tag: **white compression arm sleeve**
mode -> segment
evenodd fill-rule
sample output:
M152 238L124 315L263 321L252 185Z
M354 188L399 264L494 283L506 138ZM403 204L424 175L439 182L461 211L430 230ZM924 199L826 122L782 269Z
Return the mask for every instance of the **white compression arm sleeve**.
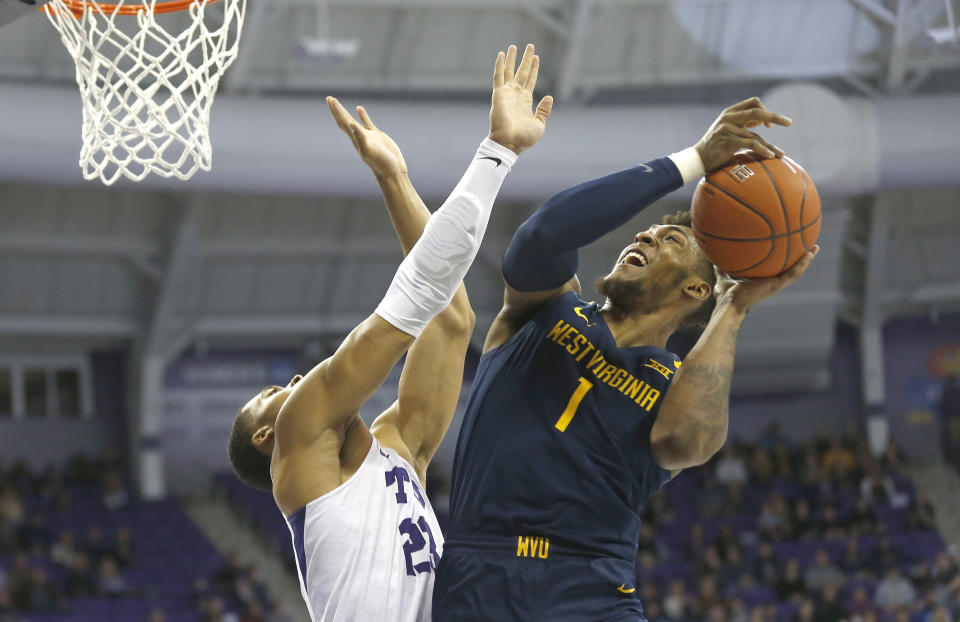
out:
M462 178L446 201L430 218L421 237L399 267L385 296L376 310L376 314L403 332L417 337L431 320L449 305L479 249L495 199L504 179L517 159L517 154L487 138L481 143L473 160Z

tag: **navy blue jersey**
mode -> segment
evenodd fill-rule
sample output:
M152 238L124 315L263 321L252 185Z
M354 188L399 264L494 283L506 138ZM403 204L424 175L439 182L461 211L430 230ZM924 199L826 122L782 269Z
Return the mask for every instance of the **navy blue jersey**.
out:
M653 346L618 348L597 306L569 292L556 299L503 344L481 357L456 449L452 485L450 538L461 536L516 536L519 556L525 556L522 550L525 539L542 558L544 544L534 536L543 536L554 546L572 547L587 554L633 560L636 554L641 508L651 495L669 479L669 472L657 465L650 450L650 432L660 405L681 361L675 354Z

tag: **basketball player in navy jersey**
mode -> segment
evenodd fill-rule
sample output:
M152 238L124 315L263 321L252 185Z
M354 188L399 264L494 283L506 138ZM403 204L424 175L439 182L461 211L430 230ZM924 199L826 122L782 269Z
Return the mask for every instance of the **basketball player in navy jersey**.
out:
M489 132L453 193L431 217L414 190L397 146L374 126L364 110L358 109L362 125L352 118L333 97L327 101L335 118L377 177L406 256L377 311L350 333L334 353L304 376L295 376L287 386L266 387L238 412L229 443L229 457L238 476L250 485L271 491L291 530L304 599L314 622L429 622L434 569L442 552L443 538L423 487L426 469L449 424L459 395L465 351L472 331L472 314L461 281L478 250L497 191L521 152L533 146L543 134L553 101L548 96L533 110L532 97L540 62L529 45L515 73L517 50L513 45L496 60ZM400 379L398 400L367 428L357 413L409 347L410 351Z
M817 250L813 248L792 269L778 277L739 282L716 278L716 270L696 244L687 212L641 231L625 246L609 274L598 280L598 290L607 297L603 306L582 300L577 275L577 250L624 224L646 206L693 179L722 167L740 149L750 149L765 158L782 156L782 152L749 129L760 124L789 125L791 120L769 111L755 97L726 109L694 147L566 190L548 201L518 229L504 257L505 303L488 333L457 445L451 499L451 522L434 589L434 620L441 622L495 621L614 622L643 620L634 568L641 507L654 492L681 469L705 463L724 443L727 431L729 394L737 333L748 309L803 275ZM665 348L668 337L681 327L706 323L703 333L683 363Z

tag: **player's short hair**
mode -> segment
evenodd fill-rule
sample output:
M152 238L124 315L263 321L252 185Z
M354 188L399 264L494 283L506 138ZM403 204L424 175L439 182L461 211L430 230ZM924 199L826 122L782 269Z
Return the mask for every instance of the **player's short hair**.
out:
M706 298L700 306L689 314L681 324L681 328L687 329L700 330L704 329L709 321L715 307L716 302L711 290L711 294ZM717 275L715 267L700 247L696 244L696 252L699 258L695 270L696 274L709 284L712 290L717 281ZM680 210L673 214L667 214L662 219L662 224L682 226L692 228L692 218L689 210Z
M233 423L228 445L228 451L229 459L234 470L239 479L248 485L266 491L272 491L272 481L270 473L270 456L258 450L252 440L254 421L253 416L244 408L240 409Z

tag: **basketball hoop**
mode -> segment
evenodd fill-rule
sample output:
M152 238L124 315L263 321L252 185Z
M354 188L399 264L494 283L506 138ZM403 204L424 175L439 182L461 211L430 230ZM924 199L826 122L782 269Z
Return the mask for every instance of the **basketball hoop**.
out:
M247 0L176 0L160 4L155 0L133 0L112 4L86 0L55 0L42 7L76 63L76 78L82 101L82 147L79 161L85 180L99 179L109 186L121 176L139 182L151 173L187 180L199 169L210 171L212 154L209 136L210 109L222 74L236 58ZM216 18L207 14L207 7L216 2L222 7L223 22L208 28L207 22ZM184 18L169 17L167 27L157 21L157 16L182 11ZM136 16L136 20L116 19L120 16Z

